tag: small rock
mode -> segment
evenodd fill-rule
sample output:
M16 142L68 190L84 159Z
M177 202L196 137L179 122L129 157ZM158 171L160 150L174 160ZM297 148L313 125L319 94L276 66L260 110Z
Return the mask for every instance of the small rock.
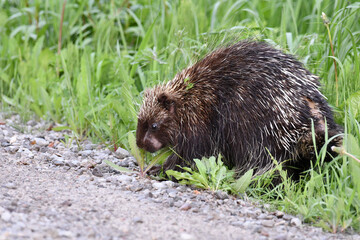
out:
M248 229L252 229L254 226L254 222L252 221L246 221L243 223L243 227Z
M120 175L116 178L121 182L132 182L132 177L131 177L127 175Z
M17 140L17 135L15 135L11 137L9 143L12 144L16 142Z
M119 158L119 159L123 159L130 156L129 152L126 150L122 148L118 148L115 152L115 156Z
M7 147L11 145L8 141L2 141L1 143L1 147Z
M2 186L9 189L16 189L17 188L16 184L12 182L9 182L5 184Z
M52 155L54 156L51 156L51 160L54 165L57 166L63 166L65 164L64 159L56 155Z
M233 221L235 222L231 222L230 224L237 227L242 227L243 225L243 221Z
M1 214L7 210L1 206L0 207L0 214ZM6 195L4 194L4 196L8 196Z
M18 153L21 153L21 156L31 158L35 157L34 156L34 155L29 149L25 148L20 148L18 151Z
M216 198L221 200L228 199L229 197L227 193L219 190L215 192L215 196Z
M185 192L187 188L185 185L181 185L176 188L179 192Z
M58 230L58 233L59 237L70 239L72 239L76 236L70 231L62 230Z
M282 220L278 222L276 222L275 226L285 225L289 222Z
M33 120L30 120L25 124L30 126L33 127L37 124L37 122Z
M135 158L133 157L127 157L125 158L120 161L119 160L119 165L125 167L133 167L138 164L137 163L137 162Z
M256 226L253 230L253 233L261 233L261 232L263 229L264 228L260 226Z
M260 233L261 235L266 236L264 237L269 237L269 233L263 229L262 229ZM266 239L267 239L268 238L266 238Z
M173 207L174 205L174 200L170 198L170 199L165 200L164 202L167 207Z
M49 142L43 138L35 138L33 139L34 143L35 144L41 146L48 146L49 144Z
M267 214L261 213L258 217L257 215L257 219L268 219L268 215Z
M174 198L177 196L177 192L176 191L172 191L168 193L169 197Z
M74 167L72 168L77 167L81 164L80 163L78 160L72 160L68 162L67 161L67 165L70 167Z
M285 214L281 217L285 220L290 220L294 217L293 216L286 214Z
M191 240L196 239L195 236L192 235L187 233L181 233L180 235L180 239L185 240Z
M274 237L274 240L287 240L287 235L285 234L281 234L279 235Z
M93 160L89 159L85 159L81 161L80 166L81 166L88 169L91 168L95 167L97 165Z
M84 146L84 150L92 150L96 148L98 146L95 144L87 144Z
M109 157L109 155L105 153L101 152L95 152L95 154L94 159L98 161L97 162L99 161L101 164L102 160L108 159Z
M145 189L144 192L144 197L147 198L152 198L153 196L152 192L148 189Z
M183 211L189 211L187 210L191 209L191 204L187 202L183 204L179 209Z
M59 205L63 206L70 207L72 204L71 200L66 200Z
M10 146L9 145L8 150L11 154L15 154L19 149L19 146Z
M100 168L99 170L99 167L96 167L92 170L92 174L97 177L103 177L104 176Z
M76 153L80 151L79 150L78 146L72 146L70 149L71 151Z
M71 169L72 168L68 166L64 166L63 169L67 171Z
M143 219L139 217L134 217L133 219L133 223L137 224L142 223L143 223Z
M276 211L275 214L276 217L281 218L284 216L284 213L280 211Z
M297 227L301 226L301 220L298 218L292 218L290 222L291 225L293 226L297 226Z
M265 220L261 221L261 224L266 227L273 227L274 225L274 221L270 220Z
M91 180L89 176L87 175L80 175L78 178L79 181L82 182L90 181Z
M9 222L11 218L11 213L7 211L3 212L1 215L1 219L6 222Z
M80 155L84 157L87 157L91 155L92 154L92 150L84 150L79 152L78 151L78 155Z
M142 190L143 190L143 186L139 185L134 185L130 187L130 190L133 192L138 192Z
M172 181L164 181L163 183L167 185L167 186L171 188L174 187L175 183Z
M153 188L158 189L167 189L168 187L168 185L166 183L162 182L155 182L152 184Z

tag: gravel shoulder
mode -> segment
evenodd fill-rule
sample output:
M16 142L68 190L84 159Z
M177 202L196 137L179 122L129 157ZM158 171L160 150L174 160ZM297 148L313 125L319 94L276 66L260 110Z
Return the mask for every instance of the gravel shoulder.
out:
M113 153L101 146L85 141L79 144L73 143L65 145L60 141L64 139L65 132L46 131L48 123L31 121L21 125L18 116L13 116L5 120L0 114L0 239L246 239L250 238L259 239L360 239L359 234L332 234L323 232L320 228L313 227L301 222L300 218L285 213L268 211L262 206L222 193L197 190L168 181L162 182L141 178L133 174L119 174L103 163L105 159L126 167L132 168L136 167L133 159L124 149ZM16 129L23 129L24 133Z

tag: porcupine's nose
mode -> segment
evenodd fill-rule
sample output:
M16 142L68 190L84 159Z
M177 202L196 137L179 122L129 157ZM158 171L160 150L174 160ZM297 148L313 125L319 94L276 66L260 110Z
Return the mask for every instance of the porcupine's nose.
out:
M148 131L145 135L143 141L145 143L140 145L144 146L142 148L147 151L152 153L157 151L160 150L163 146L163 145L153 134Z

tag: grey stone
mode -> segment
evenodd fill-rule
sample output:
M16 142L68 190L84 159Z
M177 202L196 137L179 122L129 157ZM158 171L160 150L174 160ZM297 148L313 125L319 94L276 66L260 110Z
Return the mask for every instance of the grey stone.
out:
M162 182L155 182L151 185L156 189L167 189L168 187L168 185L166 183Z
M278 211L276 211L275 214L276 217L281 218L284 216L284 212Z
M223 200L229 198L228 194L226 192L218 190L218 191L215 192L215 197L218 199Z
M165 184L170 188L174 187L175 183L172 181L164 181L163 183Z
M242 221L234 221L230 223L232 225L238 227L243 227L244 222Z
M174 198L177 196L177 192L176 191L172 191L168 193L169 197Z
M276 236L275 235L274 240L287 240L288 239L286 234L280 234Z
M140 217L134 217L133 219L133 223L137 224L142 223L144 222L142 218Z
M78 146L72 146L70 149L72 152L77 153L79 152L79 150Z
M257 215L257 219L267 219L268 217L268 215L263 213L261 213L258 217Z
M293 226L297 226L297 227L301 226L302 223L300 219L298 218L292 218L290 222L291 225Z
M129 152L126 150L122 148L118 148L115 152L115 154L114 152L115 156L119 158L119 159L123 159L130 156Z
M11 145L8 141L4 140L6 141L2 141L1 143L1 147L7 147Z
M92 170L92 174L95 176L99 177L103 177L104 176L100 168L98 166L96 167Z
M25 148L19 148L18 153L21 153L21 156L29 158L33 158L34 156L34 155L29 149Z
M66 164L71 167L74 168L79 166L80 165L80 161L76 160L70 160L69 162L68 160Z
M12 153L10 154L14 154L19 150L19 146L9 146L8 148L8 152Z
M1 214L1 219L5 222L9 222L10 221L12 216L10 212L6 211Z
M62 230L58 230L58 236L62 238L73 239L75 238L75 234L70 231Z
M181 205L179 209L183 211L188 211L188 210L192 208L190 207L192 207L190 203L187 202L185 203L182 205Z
M290 220L294 217L293 216L286 214L285 214L281 217L285 220Z
M104 160L108 159L108 157L109 155L105 153L101 152L96 152L94 156L94 159L98 161L100 161L101 164L102 160Z
M144 193L144 197L147 198L152 198L153 196L152 192L148 189L146 189L142 192Z
M2 186L9 189L16 189L17 188L16 184L12 182L9 182L5 184Z
M78 152L78 156L79 155L86 157L90 156L93 152L92 150L85 150Z
M84 150L92 150L96 148L98 146L95 144L87 144L84 146Z
M254 222L252 221L245 221L243 224L244 227L248 229L250 229L254 228Z
M142 190L143 190L143 186L139 185L132 185L130 188L131 191L134 192L138 192Z
M33 120L30 120L25 124L30 126L33 127L37 125L37 122Z
M121 182L132 182L132 177L127 175L120 175L116 178Z
M39 146L48 146L49 144L49 142L43 138L35 138L32 140L36 142L34 143Z
M19 136L16 135L14 135L10 138L9 143L11 144L15 143L18 139L16 138Z
M190 234L186 233L181 233L180 235L180 239L185 240L191 240L196 239L196 237Z
M262 220L261 223L263 226L268 227L273 227L275 223L274 222L273 220Z
M54 156L51 156L51 160L54 165L57 166L61 166L65 165L65 162L63 158L56 155L52 155Z

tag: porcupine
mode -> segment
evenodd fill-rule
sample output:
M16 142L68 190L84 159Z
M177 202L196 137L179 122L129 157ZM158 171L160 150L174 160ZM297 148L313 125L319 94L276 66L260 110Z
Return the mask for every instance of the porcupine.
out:
M314 128L317 149L325 144L325 129L327 129L329 138L340 133L342 128L334 122L332 111L319 89L318 77L309 72L303 65L292 56L274 48L263 42L241 41L234 44L217 49L198 62L180 72L169 82L145 91L143 102L139 112L136 136L138 146L152 153L166 146L172 146L176 153L171 155L164 164L164 170L191 164L195 158L223 155L225 164L230 168L235 167L240 173L253 167L259 174L273 166L272 157L283 164L290 175L297 179L300 172L309 168L311 161L316 159L312 133L312 123ZM340 145L341 139L336 138L328 147L329 152L331 145Z

